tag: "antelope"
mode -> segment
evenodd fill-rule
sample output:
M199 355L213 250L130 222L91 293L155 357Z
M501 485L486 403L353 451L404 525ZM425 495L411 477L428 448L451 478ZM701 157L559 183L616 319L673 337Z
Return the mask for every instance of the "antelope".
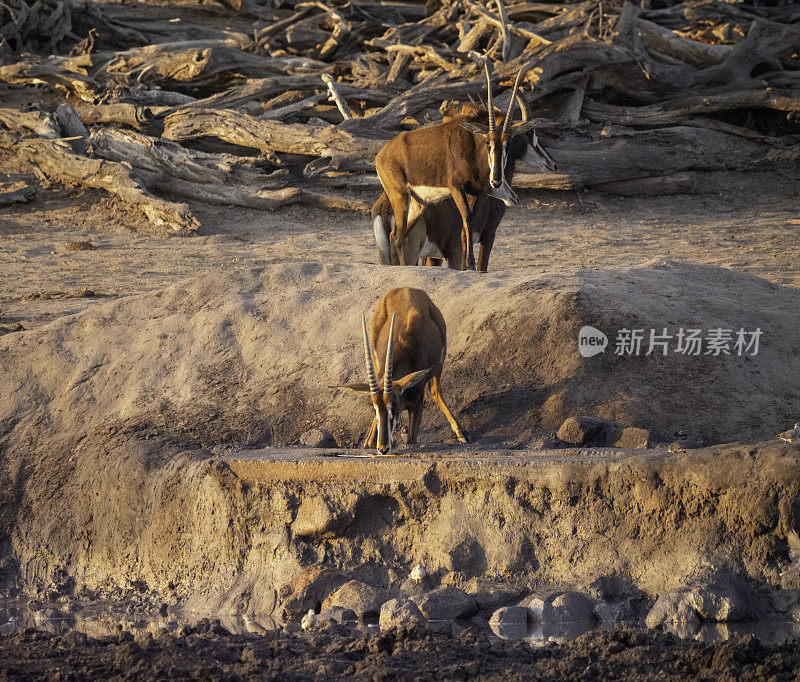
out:
M442 314L425 292L419 289L402 287L389 290L377 304L367 332L366 320L362 315L362 330L368 383L352 383L332 387L358 392L368 392L375 415L369 432L363 444L364 448L376 448L379 455L391 454L395 446L394 432L402 412L406 410L409 414L408 444L416 443L424 405L424 388L428 383L432 399L443 412L458 440L466 444L468 440L458 421L447 406L441 392L441 375L446 354L446 326Z
M463 250L461 241L462 219L454 201L450 197L425 206L414 226L409 229L406 242L404 246L406 263L415 263L420 259L426 259L429 265L436 259L445 259L450 269L463 269ZM477 271L486 272L497 229L505 213L506 207L502 201L486 194L468 198L475 225L474 235L479 243ZM521 160L527 164L549 170L555 170L555 163L545 149L541 147L534 131L521 135L514 135L509 143L505 171L505 176L510 183L513 178L516 161ZM392 254L390 237L393 221L390 202L383 192L372 208L371 214L380 264L397 264L399 258ZM523 123L529 121L529 112L523 99L518 95L517 100L521 110ZM466 104L460 114L478 116Z
M409 233L425 206L450 196L461 218L461 241L464 254L462 268L476 269L471 238L477 227L474 212L467 195L475 197L486 195L498 199L507 206L520 202L509 185L505 173L509 155L509 142L532 129L536 122L527 120L512 126L512 112L523 70L518 71L506 113L498 116L492 103L491 76L486 61L487 95L486 124L469 116L456 116L439 124L401 133L386 144L376 155L376 169L393 214L395 224L389 237L401 265L406 265L405 243ZM546 152L541 157L548 168L555 170L555 164Z

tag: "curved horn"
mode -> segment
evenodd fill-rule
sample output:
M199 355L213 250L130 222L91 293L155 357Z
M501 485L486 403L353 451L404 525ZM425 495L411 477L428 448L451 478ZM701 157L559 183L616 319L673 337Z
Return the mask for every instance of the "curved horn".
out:
M362 313L362 328L364 343L366 367L368 376L370 391L370 395L379 395L379 386L375 372L371 352L365 317Z
M487 104L488 116L489 134L494 135L496 126L494 110L492 98L492 91L491 78L489 68L488 58L484 63L487 82Z
M390 327L385 364L384 383L384 394L390 394L393 387L393 346L395 319L395 315L393 312Z
M528 105L521 93L522 92L518 92L516 96L517 102L520 108L521 112L522 121L523 123L528 121L530 117L530 111Z
M512 113L523 72L524 69L521 68L516 77L512 91L501 134L505 136L511 126Z

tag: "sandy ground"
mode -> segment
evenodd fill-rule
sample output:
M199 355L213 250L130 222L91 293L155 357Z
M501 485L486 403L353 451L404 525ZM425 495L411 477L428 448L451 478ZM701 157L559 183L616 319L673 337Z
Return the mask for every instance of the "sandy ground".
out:
M377 263L371 227L367 216L295 206L276 213L194 203L191 208L202 222L201 236L183 239L144 236L135 230L147 228L145 220L99 193L41 190L34 203L4 209L0 215L0 324L10 327L20 322L26 330L113 297L159 289L186 277L220 266L230 271L275 262L309 261ZM731 176L728 189L713 195L640 198L624 198L584 192L529 192L520 207L510 210L500 228L490 262L492 272L530 266L545 272L561 273L588 268L615 270L663 256L744 271L782 285L800 287L800 223L797 194L785 190L796 182L784 174ZM97 248L87 251L67 251L67 244L83 239ZM76 293L88 288L103 297L73 298ZM0 158L0 171L12 172L13 160Z

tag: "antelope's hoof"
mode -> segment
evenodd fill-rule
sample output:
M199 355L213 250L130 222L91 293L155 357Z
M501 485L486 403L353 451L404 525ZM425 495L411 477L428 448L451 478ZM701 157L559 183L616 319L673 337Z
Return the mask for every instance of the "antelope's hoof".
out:
M459 442L463 444L469 444L470 442L469 437L465 434L462 433L458 438Z

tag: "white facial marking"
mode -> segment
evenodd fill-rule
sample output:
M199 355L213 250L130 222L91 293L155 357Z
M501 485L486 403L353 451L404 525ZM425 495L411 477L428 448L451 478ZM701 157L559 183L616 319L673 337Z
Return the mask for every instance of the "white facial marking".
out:
M503 177L503 183L497 188L490 187L487 193L488 195L500 199L507 206L511 206L519 204L519 200L516 194Z

